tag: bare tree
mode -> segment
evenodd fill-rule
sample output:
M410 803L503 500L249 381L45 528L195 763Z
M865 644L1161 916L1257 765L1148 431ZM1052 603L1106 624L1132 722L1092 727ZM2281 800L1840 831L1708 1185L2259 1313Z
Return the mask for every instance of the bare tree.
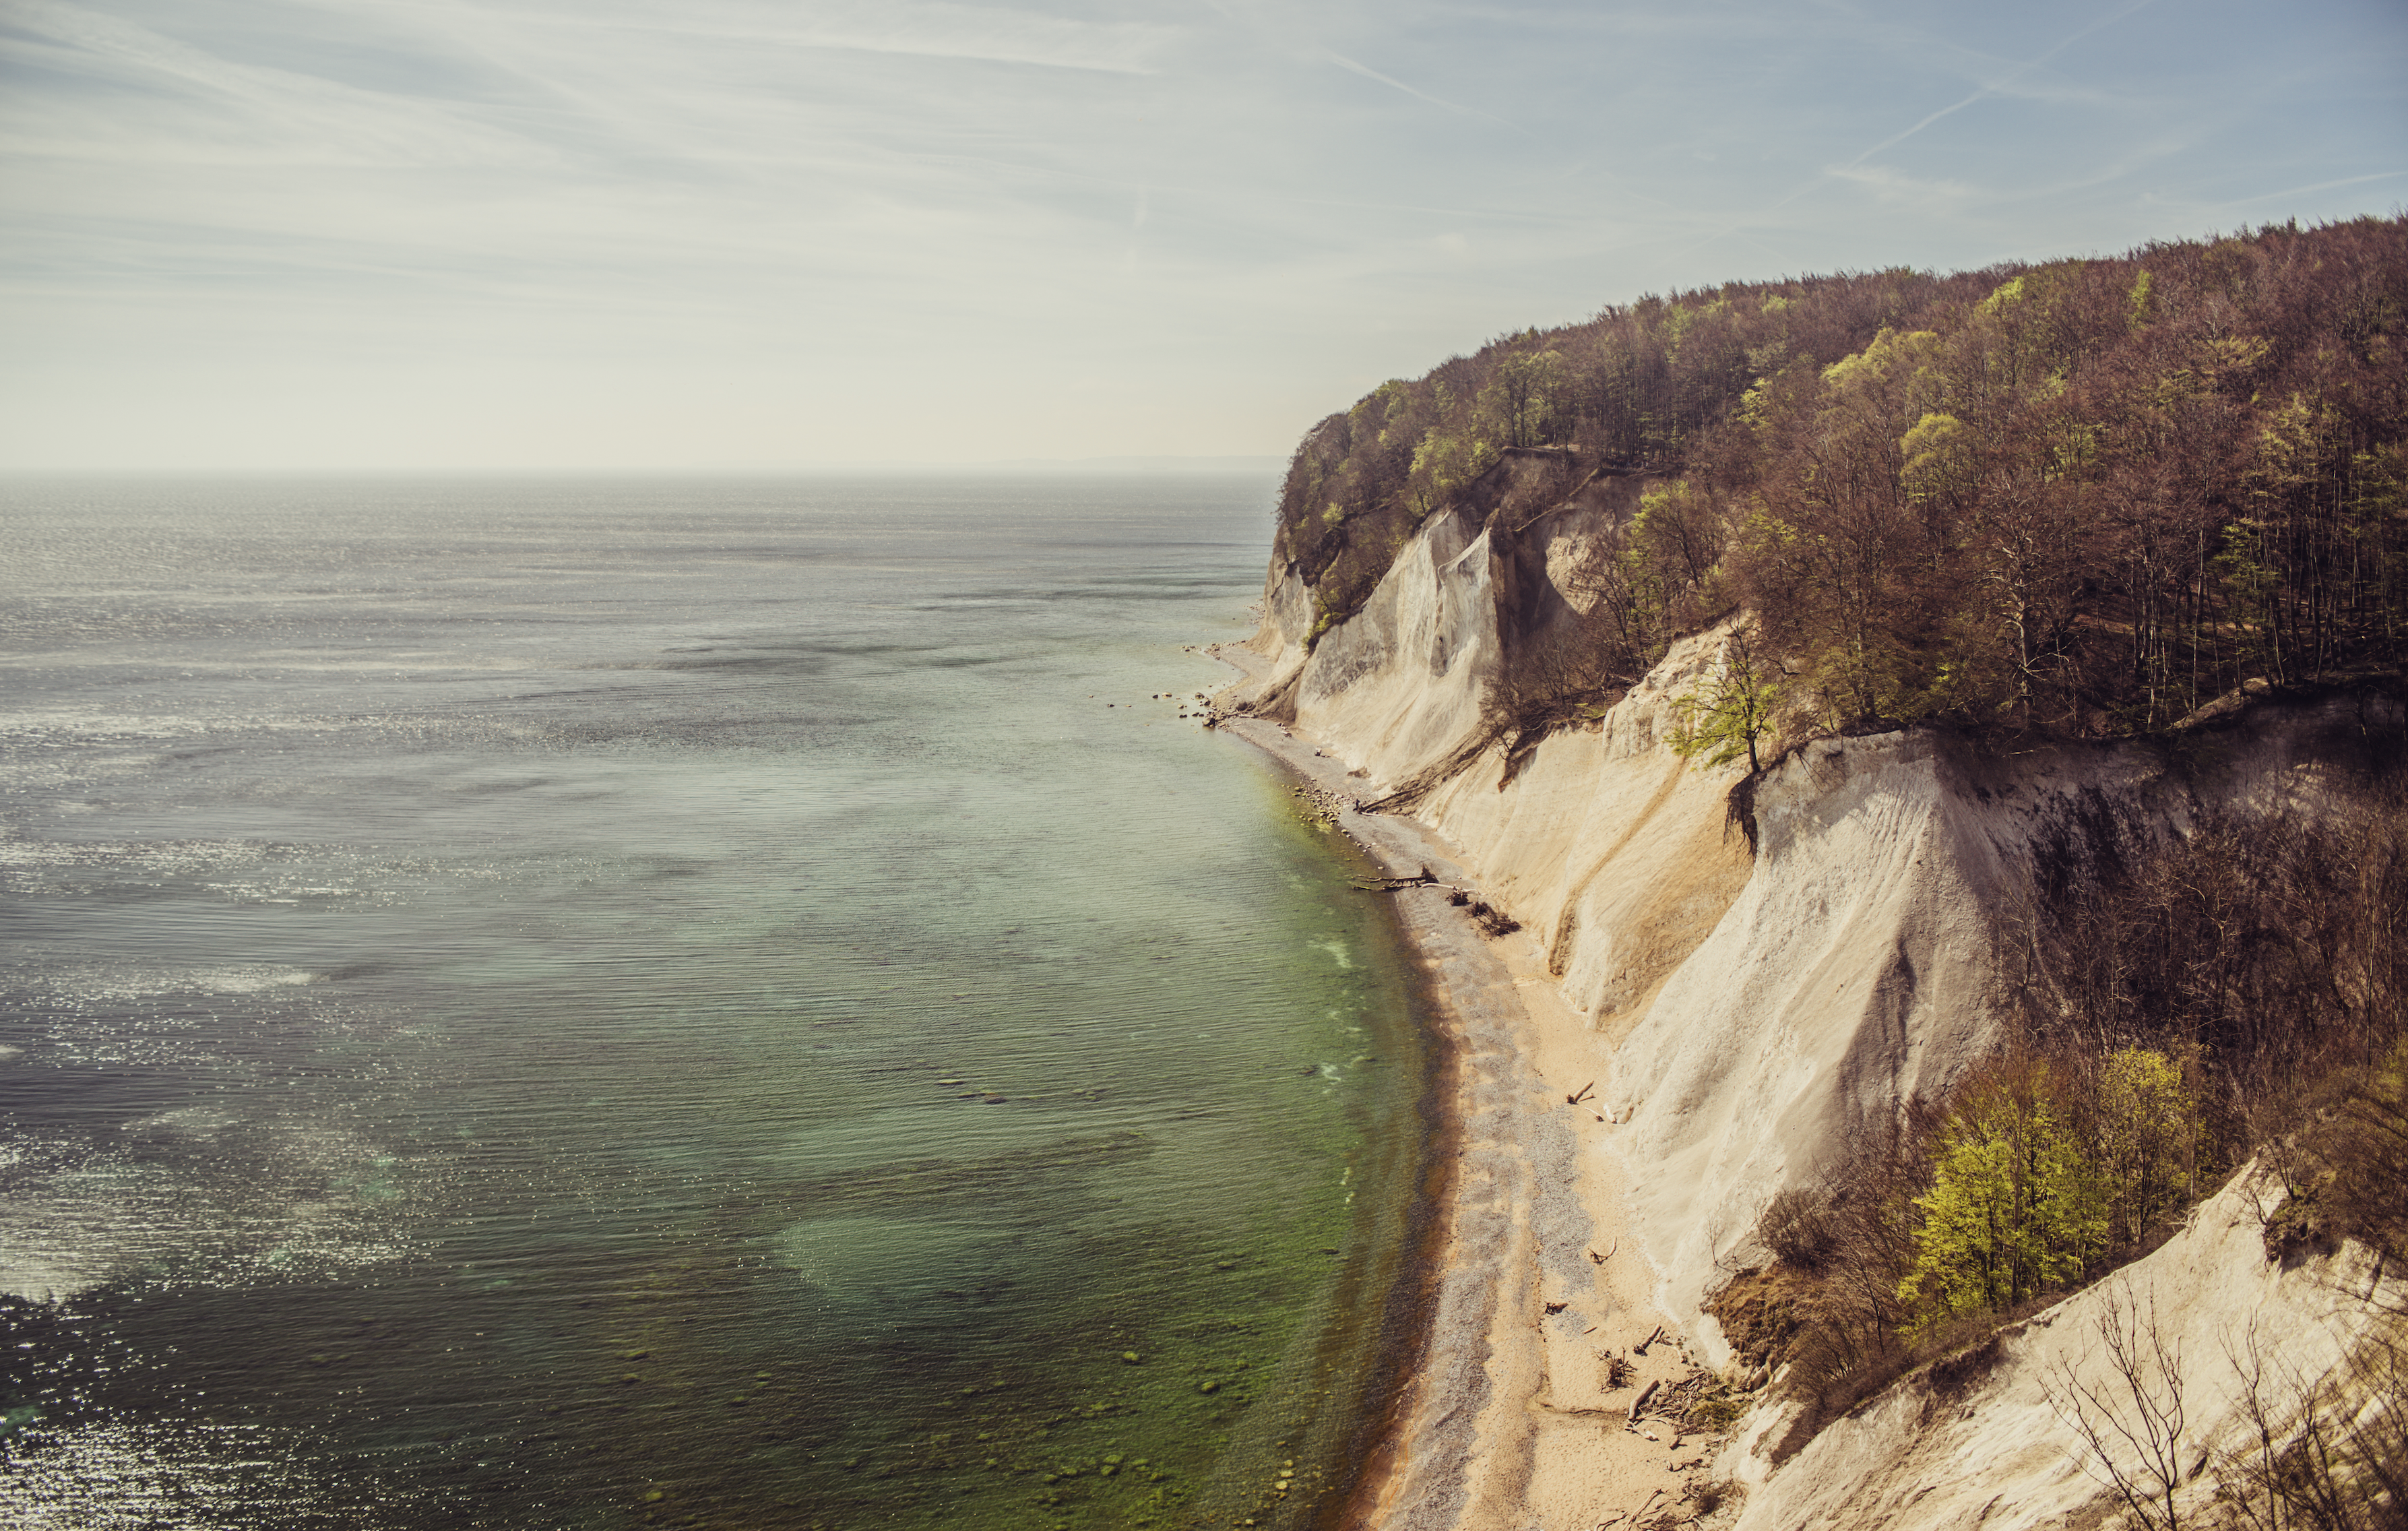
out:
M2148 1531L2181 1531L2183 1520L2176 1495L2185 1478L2181 1461L2186 1423L2183 1366L2179 1347L2168 1344L2158 1319L2153 1290L2143 1304L2123 1281L2107 1292L2094 1325L2113 1378L2098 1384L2084 1381L2074 1365L2059 1360L2043 1379L2043 1387L2056 1414L2081 1438L2087 1451L2075 1456L2084 1471L2112 1486L2122 1499L2132 1524Z
M2265 1354L2254 1325L2229 1357L2242 1382L2236 1404L2251 1430L2248 1443L2224 1452L2216 1463L2216 1504L2235 1531L2397 1531L2408 1523L2408 1350L2401 1345L2401 1324L2392 1314L2377 1307L2373 1331L2358 1339L2340 1366L2312 1374Z

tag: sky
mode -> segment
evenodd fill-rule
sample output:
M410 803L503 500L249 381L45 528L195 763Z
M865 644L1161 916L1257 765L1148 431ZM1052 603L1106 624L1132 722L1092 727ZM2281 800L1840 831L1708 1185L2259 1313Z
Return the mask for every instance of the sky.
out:
M2019 5L1771 0L1459 6L1430 0L0 0L0 470L764 471L1144 455L1283 458L1311 422L1376 386L1525 327L1575 322L1649 292L1895 265L1947 270L2408 208L2408 0L2040 0Z

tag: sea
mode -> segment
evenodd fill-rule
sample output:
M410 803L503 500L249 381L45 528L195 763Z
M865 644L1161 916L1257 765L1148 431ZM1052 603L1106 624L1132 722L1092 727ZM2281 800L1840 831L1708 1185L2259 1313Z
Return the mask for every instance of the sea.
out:
M1317 1524L1345 1493L1412 1329L1403 1269L1418 1222L1426 1064L1411 967L1366 870L1248 745L1204 727L1198 697L1232 678L1201 646L1245 636L1268 547L1274 485L1251 476L1174 478L22 479L0 482L0 1518L10 1528L1063 1528Z

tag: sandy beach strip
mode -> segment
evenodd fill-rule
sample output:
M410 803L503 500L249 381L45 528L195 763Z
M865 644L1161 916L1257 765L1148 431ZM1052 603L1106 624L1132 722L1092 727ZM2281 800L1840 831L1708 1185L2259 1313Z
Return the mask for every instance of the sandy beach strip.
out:
M1355 780L1309 740L1264 719L1223 717L1222 729L1259 748L1330 808L1335 824L1394 878L1431 873L1438 884L1361 895L1387 899L1424 969L1445 1062L1439 1086L1440 1166L1431 1260L1404 1279L1419 1282L1427 1328L1341 1524L1395 1531L1570 1531L1638 1524L1683 1505L1699 1481L1711 1446L1657 1416L1631 1424L1629 1411L1653 1381L1667 1389L1695 1371L1654 1298L1657 1273L1623 1223L1623 1167L1612 1148L1613 1128L1581 1091L1604 1074L1609 1056L1584 1017L1563 1004L1531 932L1487 937L1448 894L1478 884L1440 837L1410 818L1354 811Z

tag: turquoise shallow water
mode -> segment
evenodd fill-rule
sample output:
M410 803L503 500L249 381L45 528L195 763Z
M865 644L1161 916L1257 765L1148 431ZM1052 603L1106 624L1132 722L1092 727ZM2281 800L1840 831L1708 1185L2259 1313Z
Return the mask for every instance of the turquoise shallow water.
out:
M0 1262L5 1518L26 1526L1077 1526L1303 1523L1341 1483L1372 1381L1410 1209L1421 1067L1403 962L1383 911L1246 748L1177 715L1227 672L1185 646L1241 636L1269 531L1266 483L1096 481L12 483L0 505L13 574L0 598Z

